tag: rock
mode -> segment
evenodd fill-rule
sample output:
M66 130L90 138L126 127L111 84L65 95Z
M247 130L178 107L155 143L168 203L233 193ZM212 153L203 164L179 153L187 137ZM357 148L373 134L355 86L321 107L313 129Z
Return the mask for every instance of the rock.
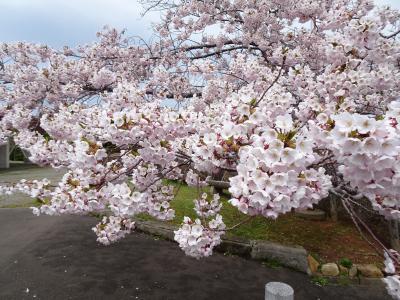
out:
M320 264L319 263L313 256L309 255L308 255L307 259L309 268L311 272L312 273L316 273L318 272L318 268Z
M338 276L339 274L339 269L337 265L338 264L332 263L327 263L322 265L321 270L322 274L326 276Z
M275 260L288 267L298 270L302 272L307 273L308 268L307 259L307 251L303 247L297 246L290 247L267 241L251 241L252 250L251 251L251 258L258 260Z
M382 278L383 276L383 275L380 269L374 265L372 264L363 264L365 265L360 264L362 265L357 265L357 268L364 277L378 278Z
M341 274L348 275L349 273L349 269L341 265L339 265L339 269Z
M251 247L250 242L243 239L233 238L223 238L221 243L217 246L216 250L223 253L228 253L230 254L237 255L248 258L250 256L252 248Z
M153 235L159 236L168 240L174 241L174 230L176 230L176 227L172 225L166 223L162 223L154 221L141 221L135 220L135 225L137 230L146 233Z
M351 278L355 277L357 274L358 270L356 266L354 265L349 269L349 273L348 273Z

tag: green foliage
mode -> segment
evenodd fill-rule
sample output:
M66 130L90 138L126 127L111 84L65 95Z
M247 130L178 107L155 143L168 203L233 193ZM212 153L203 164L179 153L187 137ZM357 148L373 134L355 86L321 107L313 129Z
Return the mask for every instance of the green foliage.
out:
M353 264L351 260L347 258L343 258L339 260L339 264L349 269L351 268Z
M338 279L338 284L341 285L346 286L350 284L351 282L350 278L347 276L340 275L340 277Z
M281 262L273 258L268 258L270 259L265 259L262 263L262 265L270 268L279 268L283 266Z
M314 276L311 278L311 282L315 284L316 285L320 286L324 286L328 284L329 284L329 280L327 278L320 276Z
M105 214L97 212L91 212L89 215L96 218L100 220L102 220L104 216L106 216Z

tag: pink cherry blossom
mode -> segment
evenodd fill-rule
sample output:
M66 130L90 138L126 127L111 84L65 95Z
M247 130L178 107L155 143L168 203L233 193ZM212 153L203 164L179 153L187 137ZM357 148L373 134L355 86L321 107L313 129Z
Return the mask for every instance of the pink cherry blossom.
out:
M196 257L209 256L227 230L220 214L221 204L217 195L209 196L205 190L210 178L230 174L230 204L246 215L272 218L299 209L310 208L331 193L338 195L351 214L351 206L362 198L368 199L372 207L388 219L400 219L400 66L400 13L396 10L376 6L370 0L272 1L149 1L143 1L146 7L162 11L163 16L155 27L155 37L148 42L107 27L99 33L97 42L61 51L42 45L21 42L0 44L0 142L12 137L18 146L30 153L30 160L37 164L67 170L60 182L32 181L1 184L0 193L21 191L41 200L44 205L34 209L34 214L85 214L107 210L110 215L94 228L100 242L110 244L133 230L133 217L143 212L161 221L176 218L171 203L177 190L169 181L196 187L199 192L194 202L197 218L193 221L186 216L174 237L186 254ZM398 285L398 269L386 280L393 296L399 298ZM392 255L395 264L400 260Z

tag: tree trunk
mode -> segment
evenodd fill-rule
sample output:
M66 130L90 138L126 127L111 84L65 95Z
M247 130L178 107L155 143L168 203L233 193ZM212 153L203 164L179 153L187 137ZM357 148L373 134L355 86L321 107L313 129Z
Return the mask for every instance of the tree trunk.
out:
M329 195L330 209L330 216L332 221L337 222L338 220L338 204L337 206L338 200L337 201L336 196L332 194Z
M397 251L400 251L399 229L399 224L398 220L389 220L388 222L390 237L391 248Z

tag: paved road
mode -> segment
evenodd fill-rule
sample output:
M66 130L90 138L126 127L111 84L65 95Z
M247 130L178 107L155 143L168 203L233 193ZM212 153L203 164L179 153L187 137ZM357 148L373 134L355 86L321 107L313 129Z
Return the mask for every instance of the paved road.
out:
M199 261L185 256L174 243L162 240L156 240L151 236L135 233L118 243L107 247L96 244L94 233L89 229L97 222L93 217L69 216L54 217L44 216L36 217L32 215L29 209L0 209L0 300L43 299L47 300L80 299L177 299L205 299L209 300L218 299L264 299L263 285L270 281L285 281L295 288L296 300L331 299L345 300L370 299L389 299L383 287L355 286L331 286L319 287L312 284L308 276L286 269L269 269L254 261L250 261L235 257L227 257L220 254Z

